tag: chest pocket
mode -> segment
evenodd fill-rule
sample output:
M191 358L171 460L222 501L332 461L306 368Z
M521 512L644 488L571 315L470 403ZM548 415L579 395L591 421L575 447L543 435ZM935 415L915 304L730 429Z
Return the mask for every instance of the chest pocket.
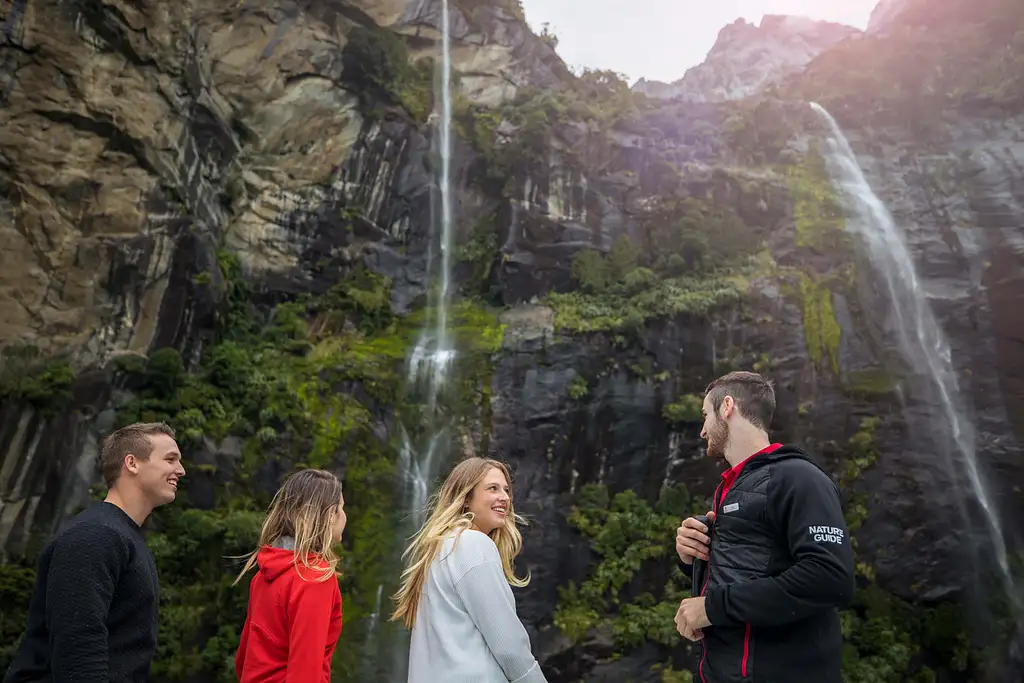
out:
M731 490L726 500L721 504L715 522L712 544L712 567L728 568L741 574L744 580L763 575L771 562L774 540L767 514L767 497L763 492L756 490Z

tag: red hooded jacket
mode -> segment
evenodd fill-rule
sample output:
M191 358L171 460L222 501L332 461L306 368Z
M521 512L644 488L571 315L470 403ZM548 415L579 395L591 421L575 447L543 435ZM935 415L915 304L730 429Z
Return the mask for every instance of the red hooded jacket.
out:
M294 551L264 546L257 555L258 570L251 582L247 616L236 656L236 675L241 683L329 683L332 656L342 628L342 602L337 579L317 581L318 572L294 565Z

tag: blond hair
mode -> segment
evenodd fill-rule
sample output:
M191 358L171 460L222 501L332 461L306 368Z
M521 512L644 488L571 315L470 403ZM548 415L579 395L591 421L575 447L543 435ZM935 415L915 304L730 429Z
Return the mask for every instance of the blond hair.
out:
M299 569L299 563L306 569L319 573L315 580L321 582L338 575L337 568L339 559L333 549L333 521L341 500L342 486L337 477L331 473L321 469L305 469L289 476L275 495L268 509L267 516L262 528L257 549L247 555L248 560L232 585L238 583L246 573L256 565L259 549L273 544L283 537L292 537L294 541L294 564L301 578L305 579L304 572Z
M148 460L155 448L150 437L161 434L174 438L176 432L169 426L161 421L152 423L134 423L116 430L105 439L100 454L99 463L102 476L108 489L113 487L121 474L125 458L130 454L143 461Z
M522 549L522 537L517 526L526 522L515 514L511 491L511 477L505 464L495 460L471 456L457 465L428 504L429 516L403 555L408 564L402 575L402 585L393 598L396 605L391 621L402 620L406 628L411 629L414 625L424 582L430 566L438 554L447 536L455 531L457 537L463 531L472 527L475 516L468 509L469 498L473 490L492 468L503 472L510 489L508 509L504 524L488 534L498 549L506 579L512 586L523 587L529 584L529 573L522 580L515 575L514 560Z

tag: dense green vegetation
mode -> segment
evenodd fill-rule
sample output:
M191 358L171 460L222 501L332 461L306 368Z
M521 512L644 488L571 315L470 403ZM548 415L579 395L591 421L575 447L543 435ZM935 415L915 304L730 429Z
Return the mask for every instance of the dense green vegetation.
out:
M352 84L362 99L365 108L372 112L377 101L383 101L402 106L417 121L425 123L433 107L433 93L434 61L430 57L411 62L408 48L403 39L395 33L385 28L357 26L350 32L342 55L343 67L343 77Z
M72 400L71 388L75 375L70 362L65 359L47 359L41 357L39 349L33 346L7 347L0 358L0 401L7 400L21 402L32 406L45 415L52 415L57 413Z
M570 124L580 127L581 145L558 144L558 153L568 169L597 169L607 165L611 151L611 136L615 126L637 115L641 100L634 96L621 76L609 71L586 70L580 77L558 89L545 89L529 86L521 88L511 101L499 107L484 107L461 100L455 111L455 124L460 134L471 143L482 159L481 182L489 188L510 189L510 184L524 174L547 168L553 146L558 142L557 134Z
M232 587L240 557L255 548L264 510L280 477L299 467L323 467L343 472L349 522L343 549L342 586L348 647L339 647L334 669L349 681L358 675L360 624L372 610L381 578L398 574L393 563L398 535L395 500L397 444L381 441L373 429L387 414L404 414L414 428L418 408L415 398L403 389L405 359L428 310L400 319L391 314L388 279L359 268L323 296L284 301L266 308L257 306L234 257L224 252L220 264L230 289L214 342L206 347L198 368L187 368L175 349L161 349L147 358L125 356L119 360L117 423L163 420L175 427L189 473L175 503L158 509L151 518L149 539L162 579L159 648L152 675L158 681L235 680L233 659L245 613L248 580ZM453 332L464 354L452 409L476 411L477 420L487 412L489 401L488 362L502 335L493 315L469 302L461 302L451 313ZM32 569L0 564L0 592L5 604L0 630L5 649L0 652L1 668L23 626ZM203 491L201 502L189 494Z
M0 670L6 671L19 639L24 631L35 575L34 569L26 564L18 563L0 563L0 604L4 605L0 613Z
M707 511L707 500L692 498L683 484L664 489L653 506L629 489L611 496L606 486L588 483L579 490L568 518L570 525L590 540L590 546L597 558L586 580L579 587L573 583L559 589L560 601L554 615L555 626L575 643L580 642L595 630L609 630L617 650L624 652L650 642L658 643L668 650L677 646L680 640L674 624L674 616L680 600L689 595L688 580L678 567L674 546L675 531L683 518ZM665 680L671 680L672 671L669 666Z
M571 272L579 287L577 291L550 294L548 300L556 312L557 326L572 331L637 331L648 319L686 314L705 314L721 306L739 301L746 290L750 261L759 249L763 235L758 228L745 225L733 209L690 196L673 194L652 198L638 219L639 244L624 235L619 236L605 255L595 250L580 250L573 259Z

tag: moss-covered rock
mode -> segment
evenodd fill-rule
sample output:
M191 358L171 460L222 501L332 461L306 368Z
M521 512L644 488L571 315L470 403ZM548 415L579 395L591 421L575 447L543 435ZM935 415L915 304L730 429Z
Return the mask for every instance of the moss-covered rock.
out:
M652 505L629 490L611 496L605 486L589 484L580 489L568 518L569 523L591 541L591 548L598 558L587 579L579 586L572 583L560 590L560 601L553 618L555 626L573 642L579 642L592 630L609 626L617 648L633 649L647 642L655 642L670 650L680 642L673 620L679 601L690 594L687 581L674 560L674 532L682 518L706 509L707 501L692 498L683 484L664 489L656 504ZM642 586L634 580L641 573L646 576Z

